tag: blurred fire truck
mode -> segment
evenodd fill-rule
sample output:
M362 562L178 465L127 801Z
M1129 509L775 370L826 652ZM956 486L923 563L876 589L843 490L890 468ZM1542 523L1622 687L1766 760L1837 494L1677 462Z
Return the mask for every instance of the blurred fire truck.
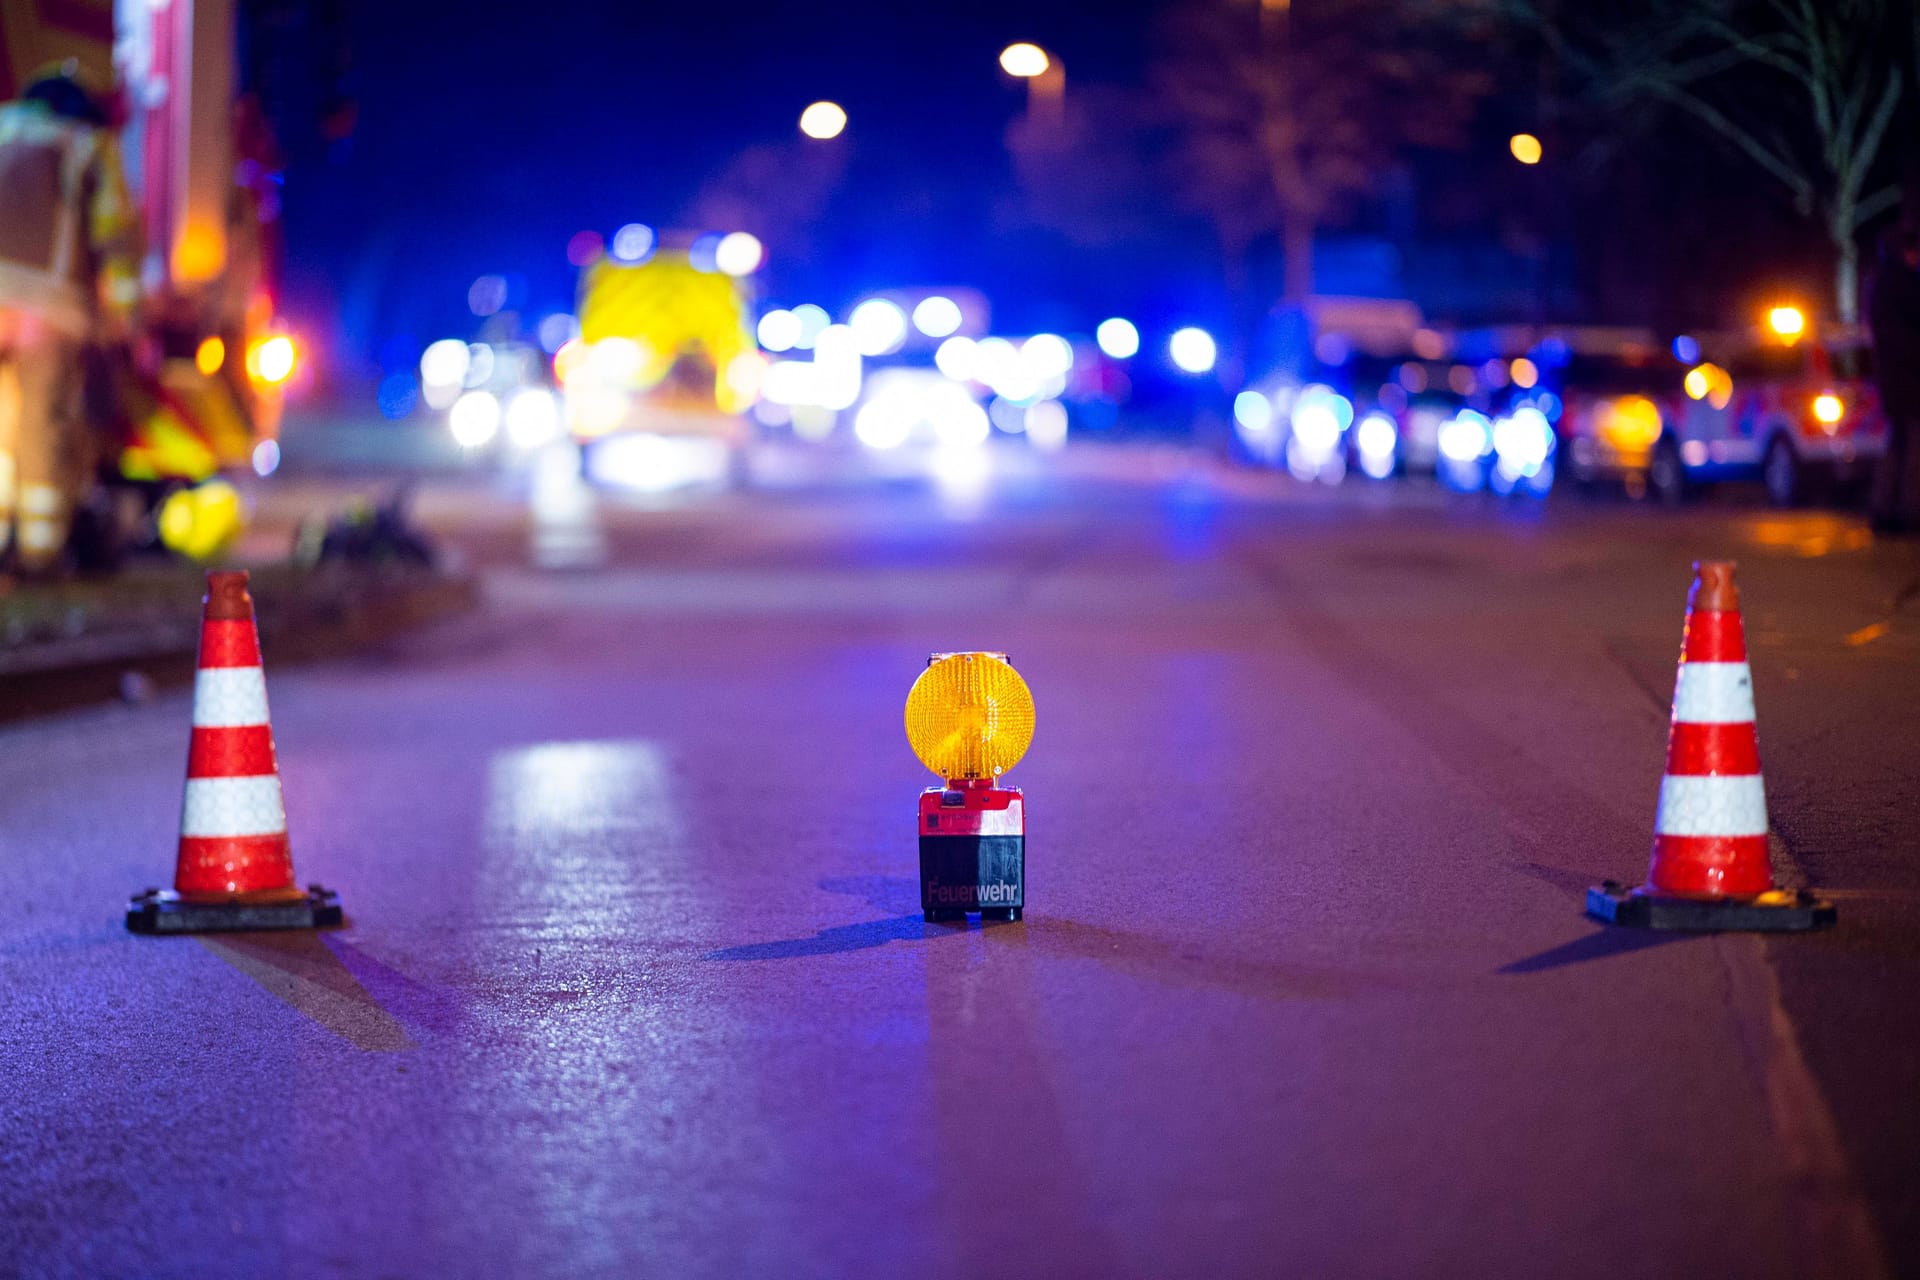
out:
M121 153L145 248L133 334L125 352L94 351L88 368L87 425L98 436L99 484L77 511L70 550L82 564L109 565L128 547L156 541L199 559L219 555L239 533L240 505L218 476L250 464L262 474L274 468L283 391L296 372L300 352L276 319L280 161L259 103L237 92L237 0L0 0L0 100L12 100L44 68L58 67L90 84L117 89Z
M555 371L566 392L568 425L583 451L587 474L610 482L652 488L693 480L724 480L736 465L749 428L744 413L756 402L767 363L754 338L748 278L760 262L759 242L736 232L730 236L675 237L670 234L638 258L598 257L583 268L578 297L579 337L556 353Z

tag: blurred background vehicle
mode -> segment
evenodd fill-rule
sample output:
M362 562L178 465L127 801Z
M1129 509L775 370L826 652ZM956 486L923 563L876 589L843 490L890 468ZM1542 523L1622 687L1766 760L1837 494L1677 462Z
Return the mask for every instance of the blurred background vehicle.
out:
M112 565L126 549L163 544L188 555L227 545L236 531L207 531L203 520L238 521L242 507L222 501L176 505L204 517L159 519L173 495L246 467L265 475L279 464L277 436L285 392L303 373L302 349L277 314L281 156L240 52L250 11L213 0L178 0L166 5L75 6L44 0L2 0L0 12L0 97L10 96L25 79L20 69L46 65L99 89L103 122L111 133L131 205L129 239L145 245L145 255L124 279L104 277L102 291L130 290L131 331L93 338L84 410L99 464L91 492L82 493L68 553L93 568Z
M1621 485L1634 497L1647 492L1649 469L1685 368L1645 330L1590 330L1554 337L1536 352L1544 390L1559 399L1557 426L1568 478L1579 487L1590 488L1603 482Z
M1874 462L1885 452L1887 429L1872 381L1871 350L1856 327L1829 327L1816 336L1803 335L1804 317L1794 308L1775 308L1769 322L1789 327L1789 335L1733 332L1680 336L1665 348L1636 338L1573 351L1549 379L1564 400L1559 425L1573 480L1586 487L1607 480L1672 505L1711 485L1733 481L1760 482L1775 505L1793 505L1817 495L1856 504Z
M1649 487L1665 501L1678 501L1697 487L1725 480L1760 480L1774 505L1793 506L1817 495L1858 506L1875 463L1886 451L1888 430L1872 375L1872 350L1858 328L1831 328L1818 336L1792 342L1763 342L1726 357L1725 366L1707 358L1686 371L1679 394L1668 396L1668 422L1655 446L1649 473Z
M588 476L645 489L699 481L723 483L733 471L748 432L747 410L759 399L769 363L756 347L749 279L763 262L760 241L744 232L669 235L658 239L622 228L605 253L582 268L578 305L579 337L556 352L553 366L565 396L565 422L581 449Z
M1496 76L1454 76L1434 51L1468 34L1448 21L1386 33L1357 12L1317 11L1291 36L1266 5L1167 0L1167 28L1129 22L1134 54L1021 44L1015 63L915 67L974 129L965 136L879 126L857 101L774 101L695 64L707 46L670 22L644 94L587 91L593 109L559 136L514 116L492 135L409 84L405 68L458 61L421 56L415 27L371 39L363 77L403 146L355 149L337 130L292 151L307 242L281 297L278 239L288 48L339 22L339 3L108 5L2 0L11 67L35 41L64 56L74 23L93 26L81 52L126 86L128 170L153 244L136 359L102 383L124 445L94 523L146 522L174 490L239 470L273 471L283 393L306 387L315 420L378 451L420 424L472 466L522 470L556 447L595 483L654 490L737 481L770 449L887 473L919 467L928 451L1153 440L1223 452L1318 485L1431 476L1448 489L1543 494L1559 475L1672 498L1722 479L1761 479L1776 500L1851 496L1851 473L1878 450L1874 413L1845 352L1811 336L1858 308L1849 236L1895 209L1884 156L1860 153L1855 227L1816 247L1785 213L1724 263L1666 245L1658 223L1594 200L1624 175L1594 147L1630 143L1676 174L1705 164L1696 141L1624 135L1525 72L1551 53L1521 24ZM1760 290L1806 300L1798 344L1776 337L1758 358L1809 361L1801 370L1750 368L1746 350L1699 340L1685 356L1665 336ZM1275 72L1270 41L1375 53L1300 94L1219 96L1222 65L1256 86ZM573 183L649 124L725 81L731 109L683 114L646 171ZM1351 137L1299 136L1293 156L1250 145L1314 102L1348 95ZM538 209L471 200L476 184L521 167L544 176ZM815 70L887 42L889 23L852 23ZM570 27L549 32L582 67L611 57ZM402 150L437 159L435 181L404 189ZM487 38L510 41L540 25L504 14ZM1338 190L1294 190L1306 159ZM1744 395L1778 386L1764 422ZM1738 204L1689 190L1704 216ZM286 304L303 318L299 343L277 317ZM1831 292L1795 278L1832 265ZM1814 165L1809 191L1840 181ZM1562 136L1528 122L1561 114ZM1716 407L1720 373L1739 390Z

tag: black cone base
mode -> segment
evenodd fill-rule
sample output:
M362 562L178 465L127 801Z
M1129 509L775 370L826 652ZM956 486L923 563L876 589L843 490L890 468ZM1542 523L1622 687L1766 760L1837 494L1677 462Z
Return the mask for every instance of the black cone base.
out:
M1806 890L1776 890L1750 897L1703 899L1668 895L1642 888L1630 889L1612 880L1587 890L1586 913L1608 923L1625 927L1681 931L1803 931L1833 927L1837 921L1837 908Z
M277 901L200 901L184 899L172 890L149 890L134 897L126 913L126 926L131 932L147 934L173 934L222 931L308 929L339 926L344 921L337 894L312 884L304 895Z

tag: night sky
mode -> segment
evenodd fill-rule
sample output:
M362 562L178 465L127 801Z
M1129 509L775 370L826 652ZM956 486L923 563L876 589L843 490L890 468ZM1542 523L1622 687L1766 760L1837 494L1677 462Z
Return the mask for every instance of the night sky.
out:
M1099 121L1117 85L1138 94L1167 39L1176 0L989 0L946 6L868 0L820 6L750 0L677 6L434 0L248 0L308 23L328 5L345 5L358 125L345 143L322 142L315 93L284 73L278 124L286 150L287 312L329 368L349 380L410 367L429 340L480 335L465 296L476 276L499 272L514 282L510 306L528 321L571 306L575 277L565 245L581 229L608 234L629 221L689 231L736 229L708 211L715 182L744 156L774 157L756 207L813 210L786 220L793 237L748 222L772 250L758 286L769 303L817 302L839 312L868 290L957 284L985 291L1002 332L1086 331L1105 314L1125 314L1149 326L1245 324L1262 299L1279 295L1274 261L1255 261L1238 297L1229 297L1217 239L1161 174L1126 187L1126 207L1148 230L1129 242L1091 250L1030 217L1006 142L1026 92L998 69L997 53L1016 39L1037 42L1065 63L1071 109ZM1611 158L1596 168L1570 140L1541 168L1520 174L1506 152L1510 132L1539 126L1542 86L1560 78L1539 52L1509 43L1472 51L1496 82L1457 148L1407 157L1407 181L1328 232L1329 257L1376 254L1395 236L1400 287L1441 322L1478 323L1540 315L1673 327L1735 323L1768 295L1816 296L1830 277L1818 229L1794 213L1774 181L1682 120L1644 116L1631 132L1613 117L1587 117L1577 126ZM828 144L799 137L798 113L822 97L848 108L848 132ZM1526 267L1524 243L1544 233L1554 245L1550 280ZM282 63L297 64L325 42L282 34ZM1053 175L1054 186L1082 190L1108 172L1098 168ZM1323 292L1367 291L1367 283L1324 273ZM827 168L813 195L786 175ZM1506 292L1458 301L1491 280Z
M843 103L852 122L837 144L851 148L845 178L831 207L833 262L796 270L770 264L770 285L819 289L833 306L864 289L910 283L975 283L1006 292L1022 269L985 230L1013 183L1002 137L1023 104L1023 89L997 68L998 50L1018 38L1038 42L1064 59L1070 84L1140 80L1154 29L1153 5L1130 0L1097 6L988 0L950 6L868 2L808 6L752 0L668 6L581 3L355 3L349 89L360 104L351 140L328 149L314 137L288 139L288 308L346 363L399 336L421 341L470 331L466 285L486 271L523 276L525 311L535 315L568 305L573 280L564 245L581 228L608 233L627 221L681 227L704 184L747 146L795 143L799 110L820 97Z

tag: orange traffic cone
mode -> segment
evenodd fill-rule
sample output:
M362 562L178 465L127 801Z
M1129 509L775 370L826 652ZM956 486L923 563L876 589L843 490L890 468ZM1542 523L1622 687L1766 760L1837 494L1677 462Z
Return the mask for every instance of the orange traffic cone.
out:
M135 897L126 915L127 928L136 932L167 933L231 929L308 928L342 922L337 896L315 885L303 891L295 883L269 717L257 630L246 572L209 572L195 684L192 732L174 891L149 890Z
M1768 817L1758 753L1753 695L1732 562L1698 562L1685 626L1647 885L1630 891L1612 880L1588 890L1587 912L1609 922L1648 928L1695 930L1797 930L1831 926L1836 910L1810 893L1774 890L1768 848Z

